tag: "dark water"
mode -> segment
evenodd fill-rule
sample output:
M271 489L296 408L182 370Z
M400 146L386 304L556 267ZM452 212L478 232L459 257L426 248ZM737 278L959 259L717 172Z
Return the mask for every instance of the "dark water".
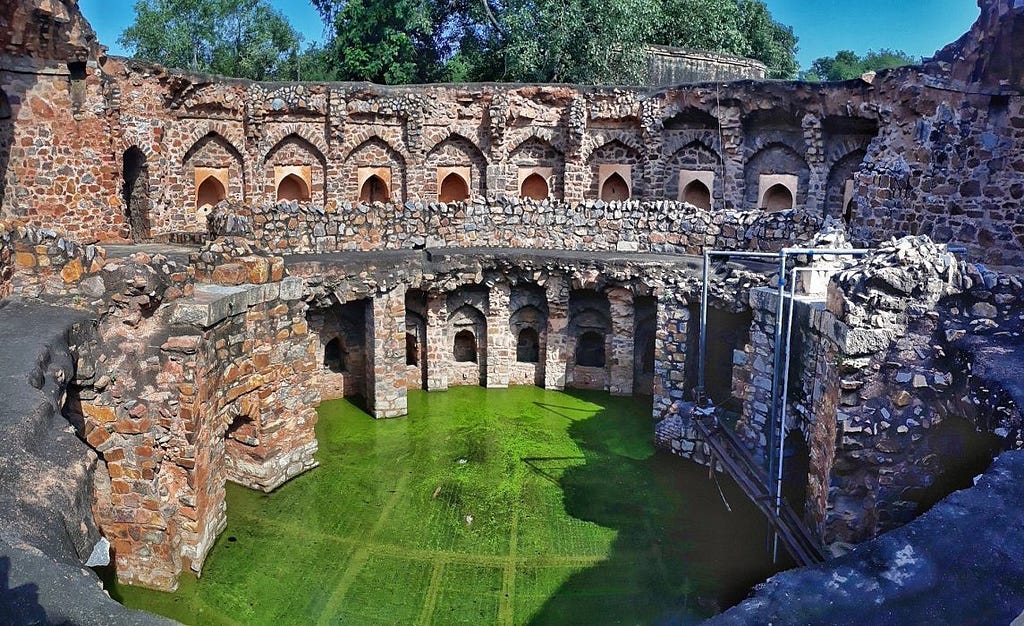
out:
M597 393L558 393L530 387L499 390L466 387L439 394L410 393L410 417L375 422L346 400L324 403L318 428L320 467L267 495L228 485L228 526L209 555L201 580L184 574L178 593L168 594L111 584L107 587L120 601L192 624L409 624L413 623L648 624L692 623L744 598L750 587L772 573L763 519L726 477L720 475L721 491L706 469L653 450L649 402Z

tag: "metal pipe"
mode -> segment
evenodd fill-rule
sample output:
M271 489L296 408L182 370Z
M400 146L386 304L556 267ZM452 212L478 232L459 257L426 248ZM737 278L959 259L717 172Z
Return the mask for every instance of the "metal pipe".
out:
M781 406L780 408L778 458L775 492L775 499L776 517L781 516L782 500L782 488L784 469L784 459L785 425L787 417L787 406L789 375L791 359L792 331L795 307L796 278L799 271L814 271L815 268L799 268L795 267L791 269L790 280L789 307L786 332L785 355L783 360ZM773 549L773 562L777 560L778 546L778 537L776 533Z
M779 255L779 267L777 283L777 297L775 317L775 326L773 350L773 363L771 393L769 405L767 448L768 463L767 474L770 477L774 475L775 461L773 453L775 446L775 433L778 414L778 402L777 393L779 386L782 333L783 328L782 323L786 276L787 253L784 249Z
M711 254L706 249L704 252L704 262L702 270L702 288L699 336L699 351L697 393L697 401L702 403L705 391L705 376L707 329L707 317L709 290L710 266Z

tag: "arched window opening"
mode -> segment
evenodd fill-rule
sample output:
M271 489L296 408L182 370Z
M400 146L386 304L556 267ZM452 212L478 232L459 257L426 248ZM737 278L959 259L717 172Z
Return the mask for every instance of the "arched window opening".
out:
M604 182L601 189L600 199L606 201L623 201L629 199L629 188L625 180L617 172L611 174Z
M346 366L345 361L346 353L342 345L340 338L336 337L328 342L325 346L323 364L329 370L336 373L342 373L346 371Z
M149 183L148 170L144 153L137 147L133 146L123 153L123 197L131 238L135 241L141 241L150 238L149 209Z
M289 174L280 181L277 191L277 202L292 201L308 201L310 198L310 193L305 181L300 177L294 174Z
M532 328L523 328L518 335L517 348L517 361L525 363L535 363L539 362L539 336L536 330Z
M359 201L366 204L380 202L385 203L390 201L390 193L387 185L383 179L376 175L371 175L363 184L360 192Z
M207 208L212 207L226 198L226 191L222 183L215 176L208 176L200 185L197 191L197 198L196 202L198 208Z
M469 187L466 181L459 174L452 172L447 175L442 182L439 191L439 201L443 203L460 202L468 200L470 196Z
M477 348L475 336L472 331L466 329L458 332L455 336L453 350L454 357L456 362L477 362Z
M683 200L688 203L705 210L710 210L712 206L710 189L701 181L697 180L693 180L684 188Z
M549 194L549 187L547 181L540 174L534 173L528 176L523 182L521 188L521 197L536 200L543 200L548 198Z
M576 352L576 364L580 366L601 368L605 367L605 339L602 334L594 331L587 331L581 335L577 343Z
M416 336L412 333L406 333L406 364L408 365L415 366L419 364L419 342Z
M769 212L774 212L792 209L794 205L794 199L792 194L786 186L781 184L775 184L765 192L762 204L765 209Z

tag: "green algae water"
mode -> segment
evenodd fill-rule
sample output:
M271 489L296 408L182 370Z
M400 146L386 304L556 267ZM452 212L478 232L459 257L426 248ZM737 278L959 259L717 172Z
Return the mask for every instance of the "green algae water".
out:
M556 392L530 387L496 390L462 386L443 393L410 392L407 418L376 421L346 400L326 402L320 407L318 468L265 495L229 483L227 491L228 524L207 559L201 579L183 574L178 592L170 594L109 583L110 594L123 603L191 624L666 624L694 622L743 597L750 585L772 573L765 549L765 525L754 509L723 476L721 492L705 469L653 450L649 402L588 392Z

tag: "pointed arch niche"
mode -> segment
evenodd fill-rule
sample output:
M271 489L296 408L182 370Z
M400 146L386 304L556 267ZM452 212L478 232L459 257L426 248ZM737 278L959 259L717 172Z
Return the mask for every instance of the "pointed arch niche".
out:
M307 202L311 200L312 177L311 166L274 166L274 177L276 193L275 198L276 202L294 201Z
M624 201L632 198L632 165L599 164L599 199L606 201Z
M199 227L205 227L206 221L216 204L227 198L229 186L229 168L215 168L203 167L194 169L196 217Z
M472 184L472 176L470 167L437 167L438 201L443 203L464 202L470 200Z
M551 186L549 182L554 174L554 169L550 167L519 167L518 172L519 180L518 184L519 194L520 198L529 198L535 200L544 200L549 198L551 194Z
M357 177L359 193L359 201L363 203L386 202L392 202L392 175L390 167L360 167L357 171Z
M678 196L677 201L685 202L709 211L712 207L712 201L715 177L715 171L680 170L679 175Z

